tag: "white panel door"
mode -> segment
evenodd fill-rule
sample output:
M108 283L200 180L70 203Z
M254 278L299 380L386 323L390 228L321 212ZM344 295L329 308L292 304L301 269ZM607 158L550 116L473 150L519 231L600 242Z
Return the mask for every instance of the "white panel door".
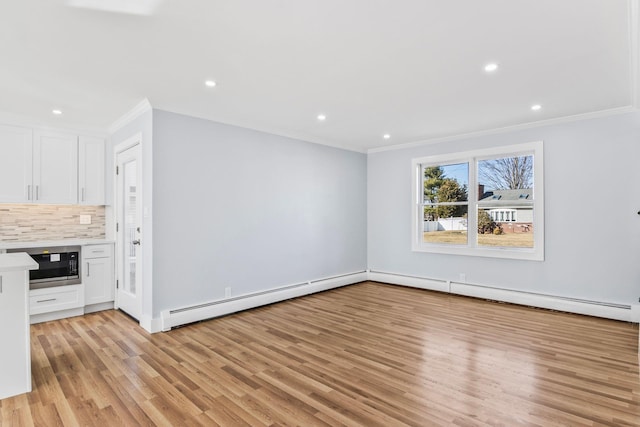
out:
M140 163L141 153L140 143L134 146L116 154L117 173L116 178L116 207L117 241L116 258L118 281L118 287L116 291L116 307L124 311L136 319L140 321L142 310L142 283L141 279L142 265L142 244L141 237L142 215L142 179Z
M32 142L33 136L31 130L26 128L7 126L0 126L0 203L23 203L31 201L33 196L32 177Z
M43 132L34 132L33 165L33 177L34 193L33 202L38 203L65 204L75 204L79 201L77 197L78 189L78 147L77 136L68 134Z
M86 205L105 205L105 144L104 139L100 138L80 136L78 152L79 152L78 198L79 204Z

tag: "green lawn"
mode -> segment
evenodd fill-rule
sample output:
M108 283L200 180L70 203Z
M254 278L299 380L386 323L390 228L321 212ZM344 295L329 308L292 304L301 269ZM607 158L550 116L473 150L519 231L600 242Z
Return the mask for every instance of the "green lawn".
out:
M485 234L478 235L478 242L479 246L508 247L516 247L533 248L533 233L510 233L501 235ZM425 243L437 243L458 244L463 245L467 244L467 235L466 231L439 231L435 232L425 232L423 238Z

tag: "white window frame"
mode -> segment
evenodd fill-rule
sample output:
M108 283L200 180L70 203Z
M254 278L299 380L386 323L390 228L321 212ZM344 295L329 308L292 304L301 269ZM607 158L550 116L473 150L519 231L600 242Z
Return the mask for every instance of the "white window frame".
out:
M542 261L544 260L544 168L543 141L535 141L526 143L440 155L417 158L412 159L412 251L421 252L475 256ZM533 230L534 248L498 247L477 246L477 226L478 196L477 161L482 160L526 155L534 155L533 216ZM424 217L422 200L423 186L422 167L439 166L459 163L468 163L469 167L467 245L428 243L423 241L423 229L422 222Z

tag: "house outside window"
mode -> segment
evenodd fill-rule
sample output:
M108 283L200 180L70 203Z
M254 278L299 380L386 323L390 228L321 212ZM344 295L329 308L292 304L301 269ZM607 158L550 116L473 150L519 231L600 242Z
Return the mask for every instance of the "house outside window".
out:
M513 222L517 221L517 209L510 209L506 210L502 209L492 209L488 211L492 220L496 222Z
M496 222L513 222L517 221L517 209L492 209L488 211L492 220Z
M530 143L413 159L413 198L412 247L413 251L535 260L544 260L543 142Z

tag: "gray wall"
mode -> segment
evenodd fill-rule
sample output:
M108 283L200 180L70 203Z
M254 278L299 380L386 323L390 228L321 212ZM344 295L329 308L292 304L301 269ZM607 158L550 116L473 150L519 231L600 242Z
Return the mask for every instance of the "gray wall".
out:
M640 166L640 113L622 115L454 141L399 150L370 153L368 159L368 261L370 270L457 281L461 272L465 273L467 282L504 288L537 292L554 295L629 304L637 302L640 295L640 216L636 213L640 208ZM545 262L524 261L411 252L411 159L416 157L532 141L544 140L545 182Z
M224 298L224 287L232 286L232 296L366 269L366 155L286 138L154 109L153 116L153 209L154 213L153 308L155 317L163 310Z

